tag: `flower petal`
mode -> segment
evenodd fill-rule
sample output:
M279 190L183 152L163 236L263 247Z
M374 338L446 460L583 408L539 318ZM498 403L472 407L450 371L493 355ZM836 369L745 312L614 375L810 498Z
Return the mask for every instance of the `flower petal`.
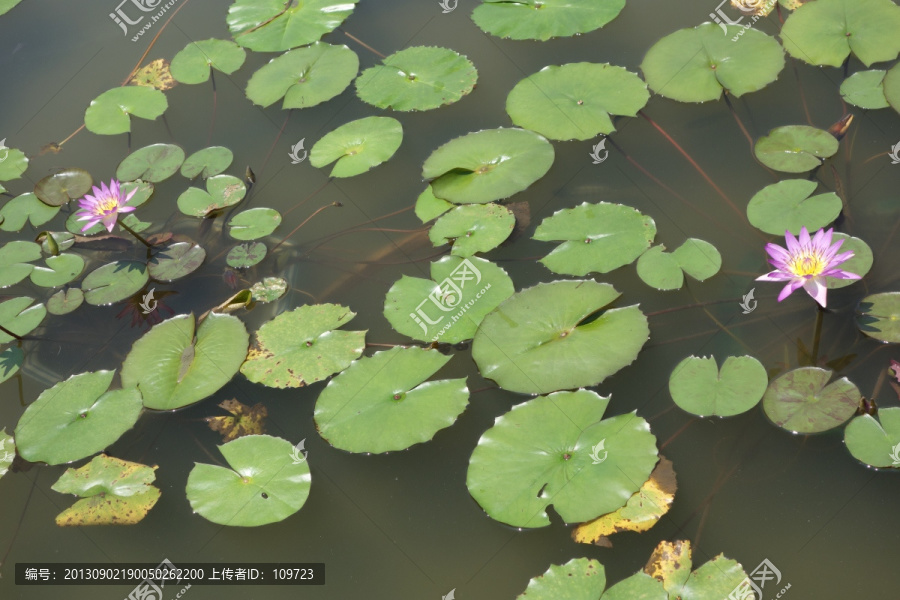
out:
M795 254L801 250L801 246L797 239L789 231L785 231L785 238L787 249L790 254Z
M823 276L832 277L839 279L852 279L857 280L863 278L858 274L846 271L839 269L831 269L823 273Z
M796 290L804 285L803 279L794 279L784 287L777 298L779 303Z
M804 283L803 286L807 293L817 301L823 308L826 307L826 298L827 288L824 284L823 280L824 278L820 276L811 278Z
M780 270L774 270L755 279L758 281L787 281L796 278L792 275L784 272Z

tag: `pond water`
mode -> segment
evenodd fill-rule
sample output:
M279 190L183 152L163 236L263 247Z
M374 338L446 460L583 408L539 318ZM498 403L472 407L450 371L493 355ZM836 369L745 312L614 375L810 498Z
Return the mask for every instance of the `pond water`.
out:
M669 374L686 356L754 355L773 376L805 364L797 345L813 346L816 306L802 290L777 303L778 285L753 280L768 270L763 245L776 239L753 228L742 215L752 195L783 177L760 166L726 102L680 103L654 95L643 111L682 147L728 197L730 205L648 120L618 117L607 160L593 164L590 141L553 142L556 158L548 174L511 200L529 203L530 223L517 239L485 255L508 271L517 290L561 278L536 261L554 246L530 239L538 223L560 209L604 201L630 205L656 220L658 242L673 250L691 236L711 242L723 256L722 271L704 283L688 278L682 290L661 292L646 286L630 265L596 277L623 293L616 306L638 305L649 317L650 339L635 362L593 388L612 399L606 416L635 411L648 420L662 454L673 461L679 487L671 510L649 532L614 534L611 548L574 543L569 526L550 508L551 526L522 531L489 518L465 487L469 459L483 432L525 396L501 390L479 375L468 344L455 348L441 378L466 377L471 401L456 423L408 450L379 455L353 454L333 448L317 434L312 413L323 383L282 391L261 386L239 374L210 398L177 412L148 412L107 451L123 459L154 465L161 499L144 520L133 526L59 528L53 520L73 499L50 489L67 467L38 465L0 478L0 598L124 598L132 586L16 587L15 562L320 562L326 564L326 586L191 587L186 598L441 598L453 590L460 600L514 598L550 566L581 556L599 560L613 583L641 569L660 540L691 539L695 567L723 552L750 571L766 558L780 570L786 598L896 598L900 483L896 473L868 468L849 455L840 428L812 436L794 435L770 423L760 406L731 418L698 418L675 407L668 389ZM421 164L440 144L469 132L512 125L503 107L513 85L546 65L605 61L635 72L652 43L675 30L708 21L714 1L632 0L614 21L592 33L540 43L504 40L484 34L469 19L475 1L461 0L454 11L443 14L437 0L362 0L346 22L323 40L354 49L364 70L381 59L358 41L385 55L416 44L449 47L468 57L478 69L477 88L458 102L434 111L394 113L363 104L350 87L331 101L303 110L259 109L244 96L246 81L275 54L249 53L243 68L229 76L216 72L216 97L209 84L175 86L163 120L133 119L131 135L102 136L81 130L57 152L38 153L45 144L62 141L83 123L84 109L99 93L118 85L141 58L154 35L161 33L144 61L172 57L193 39L230 38L225 21L228 1L177 0L180 12L164 30L161 21L134 43L109 18L116 1L27 0L0 18L0 137L32 157L23 179L5 183L13 197L60 167L83 167L98 181L109 180L129 151L156 142L179 144L189 153L212 144L230 147L236 157L228 172L241 178L247 165L257 176L248 205L279 209L285 220L266 242L272 247L319 208L339 201L311 219L259 265L241 274L249 285L268 275L284 277L292 288L281 300L238 314L250 332L284 310L312 302L343 304L358 314L346 329L366 330L367 354L410 340L392 329L382 313L386 291L403 275L428 278L429 263L447 251L433 246L411 207L424 187ZM885 154L900 138L900 120L892 109L868 111L841 104L841 69L812 67L791 58L775 83L732 102L753 140L782 125L809 124L826 130L849 110L856 115L838 153L813 174L823 191L838 191L846 205L837 230L865 240L875 253L875 264L863 281L830 293L821 331L820 363L851 355L836 371L884 408L899 402L882 375L900 352L859 332L852 311L865 295L897 289L898 167ZM229 397L268 408L267 433L305 444L312 477L310 496L300 511L280 523L253 528L221 527L193 513L183 490L195 462L222 464L221 437L202 418L225 413L215 405ZM11 432L26 408L44 390L76 373L117 368L145 328L133 326L122 305L83 306L70 316L48 316L26 344L23 372L0 385L0 426ZM201 313L233 294L223 277L224 254L233 244L218 219L206 228L173 208L187 181L177 175L162 183L138 215L157 231L172 231L200 241L208 251L206 264L185 280L155 285L174 314ZM403 123L404 141L392 159L360 176L328 181L329 170L291 162L289 151L302 138L306 148L340 124L371 115L390 115ZM87 270L122 257L112 252L89 252ZM3 297L50 294L26 282ZM738 303L754 287L759 308L745 315ZM779 24L774 14L753 27L774 35ZM63 230L64 213L40 229ZM0 233L0 240L32 239L25 234Z

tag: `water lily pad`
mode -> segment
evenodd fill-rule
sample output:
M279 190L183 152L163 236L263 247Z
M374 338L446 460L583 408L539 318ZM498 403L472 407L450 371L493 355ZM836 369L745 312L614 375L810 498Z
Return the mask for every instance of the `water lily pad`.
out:
M74 245L75 237L71 232L54 232L44 231L36 236L35 241L40 243L40 247L43 252L50 255L56 255L70 248Z
M515 217L508 209L500 205L492 203L483 205L468 205L458 206L438 219L429 232L429 238L435 246L453 243L451 254L455 256L467 257L479 252L486 252L498 246L509 237L515 226Z
M287 5L281 0L236 0L229 8L226 20L230 31L238 44L255 52L278 52L313 43L339 26L352 12L358 0L311 0Z
M641 67L649 87L659 95L683 102L703 102L720 99L723 90L736 97L759 90L776 80L785 63L782 48L775 39L756 29L746 29L737 25L727 25L727 36L715 23L705 23L696 27L679 30L662 38L648 50ZM731 38L743 30L740 42L733 42Z
M79 168L69 168L43 178L35 185L34 192L38 199L48 206L62 206L71 200L80 198L90 191L93 184L93 180L89 172Z
M128 384L122 389L107 391L116 371L104 371L77 374L44 391L34 403L30 404L20 419L15 432L15 436L20 456L32 462L45 462L52 465L72 462L99 452L113 443L136 423L142 409L140 392Z
M535 231L534 239L545 241L564 241L540 261L554 273L582 276L592 272L605 273L631 263L649 248L656 234L656 226L653 219L628 206L602 202L595 204L584 203L574 208L560 210L544 220Z
M0 460L0 477L6 474L15 457L16 451L14 438L8 434L7 434L5 428L0 431ZM5 351L0 357L6 358L4 357ZM5 382L5 378L0 380Z
M384 314L395 330L414 339L430 342L456 343L472 338L485 315L493 310L514 292L513 282L502 268L484 259L473 257L466 259L449 255L431 264L431 280L404 276L391 287L386 296Z
M362 352L365 346L365 331L343 331L337 329L352 319L356 315L346 307L334 304L307 305L282 313L262 326L255 334L254 344L240 370L250 381L277 388L301 387L324 379L347 368Z
M883 83L883 87L885 98L894 109L900 114L900 63L899 63L886 72Z
M831 371L814 367L803 367L787 372L771 382L763 398L763 407L766 414L775 424L789 431L800 433L817 433L829 430L844 423L856 412L862 397L856 386L845 377L826 385L832 375Z
M136 207L145 203L152 195L154 191L154 185L149 182L141 180L120 183L120 191L127 196L132 190L136 191L129 201L127 205Z
M23 0L0 0L0 15L4 14L19 4Z
M755 406L762 398L768 386L768 377L764 366L755 358L748 356L726 358L720 370L714 358L690 356L681 361L674 369L669 379L669 391L675 403L685 411L701 416L731 416L743 413Z
M428 110L456 102L473 90L477 80L477 69L466 57L450 49L437 47L416 46L403 49L383 59L382 64L366 69L356 81L357 95L366 103L385 109L389 108L397 111Z
M234 205L244 198L247 190L243 181L236 177L229 175L218 175L207 178L206 183L207 192L191 186L177 198L177 206L181 212L190 216L205 217L212 211Z
M247 97L257 105L268 107L283 97L283 109L311 107L322 103L342 93L356 77L359 66L358 56L345 45L338 46L320 42L310 46L292 50L272 60L255 72L248 82L246 90Z
M57 256L51 256L46 259L46 267L35 266L30 275L31 282L41 287L54 288L69 283L81 274L85 265L85 260L78 254L61 254Z
M282 278L272 277L267 277L253 285L250 289L253 300L257 302L266 303L275 301L282 297L286 292L288 288L288 282Z
M424 223L429 222L453 208L453 204L442 199L435 197L431 186L429 185L417 198L415 209L416 216Z
M851 52L867 67L876 62L895 60L900 52L900 37L896 34L900 27L900 8L891 0L817 0L803 5L789 16L782 27L781 36L785 48L791 56L815 65L841 66Z
M589 32L602 27L614 19L625 6L625 0L523 0L516 2L509 2L505 0L483 0L483 3L476 7L472 14L472 18L476 25L485 32L499 37L520 40L528 39L545 41L553 37L566 37Z
M245 358L248 346L248 334L241 320L231 315L211 313L201 323L195 334L195 315L178 315L155 326L134 343L123 364L121 378L124 387L137 387L142 393L145 407L158 410L173 410L199 401L213 394L231 380Z
M35 266L30 263L41 258L41 248L37 243L18 240L14 240L0 247L0 288L8 287L18 283L29 276Z
M240 402L234 398L221 402L218 406L228 411L232 416L214 416L204 418L211 430L218 432L223 435L223 441L227 442L248 435L265 434L265 422L268 412L264 404L258 403L251 407Z
M702 600L725 600L730 594L734 598L746 599L755 597L755 593L749 588L739 596L731 594L737 588L749 580L742 566L734 560L719 554L693 571L690 543L684 540L677 540L673 542L660 542L642 571L662 583L670 598L676 598Z
M5 147L5 138L0 144L0 159L4 159L0 163L0 181L6 181L18 179L26 171L29 160L22 150Z
M157 502L161 494L160 490L151 484L155 479L155 467L101 455L79 469L68 469L51 488L60 493L70 493L83 498L56 517L56 525L61 526L112 525L130 525L140 522Z
M648 285L660 290L672 290L681 288L684 281L683 272L696 279L702 281L716 274L721 266L721 256L717 249L707 242L694 238L690 238L671 253L666 253L664 245L654 246L639 257L636 267L637 274Z
M316 427L322 437L335 447L352 452L379 453L404 449L429 440L440 430L453 424L468 404L469 393L465 378L425 382L452 358L434 350L396 347L358 360L328 383L316 402L315 413Z
M20 369L24 360L24 352L19 346L10 346L0 351L0 383L4 382L17 373ZM0 446L0 452L4 449Z
M40 201L34 193L25 193L9 201L0 208L0 230L10 232L18 232L23 228L26 222L30 222L32 226L39 227L53 218L59 211L59 207L49 206Z
M855 255L840 265L840 269L848 272L855 273L863 277L869 272L873 264L874 260L873 254L871 248L862 240L843 233L833 233L832 238L833 243L843 239L840 252L853 251ZM829 289L836 289L846 287L855 283L856 280L848 279L826 278L826 287Z
M856 311L856 321L860 330L867 335L884 342L900 343L900 292L887 292L866 296L860 303Z
M695 238L688 238L684 243L673 251L673 255L678 265L686 274L699 281L704 281L717 273L721 267L721 255L713 245L703 240Z
M476 132L451 140L434 151L423 164L423 177L429 180L435 196L457 204L476 203L481 204L506 198L525 189L544 175L553 163L554 153L552 145L543 137L536 133L520 129L507 129L501 128Z
M25 336L35 329L45 317L47 312L45 306L39 303L31 306L35 298L27 297L18 297L0 302L0 324L7 330L21 337ZM15 338L0 330L0 345L10 342Z
M236 214L228 223L229 235L233 238L240 240L255 240L269 235L281 224L282 216L277 210L269 208L253 208Z
M100 221L91 227L83 231L82 230L86 222L79 220L80 215L76 212L72 212L66 219L65 228L71 233L81 236L91 236L107 230Z
M169 62L165 59L160 58L151 62L137 70L128 82L131 85L144 86L153 88L161 91L165 91L174 87L177 83L170 73Z
M134 232L139 233L147 229L151 226L150 222L141 221L133 214L126 214L123 218L118 219L117 224L120 232L124 234L128 232L127 231L124 226L128 227Z
M185 277L200 267L205 259L207 251L192 242L169 242L161 246L154 248L152 257L148 263L149 276L158 281L169 282Z
M265 258L267 251L265 244L258 242L250 244L240 244L231 249L226 256L226 262L230 267L237 268L248 268L257 264Z
M661 583L642 572L636 573L620 581L603 593L606 584L605 569L597 560L584 558L576 558L563 565L552 565L544 574L531 579L524 593L516 597L521 600L668 600L668 595Z
M540 527L551 523L545 508L552 503L555 510L566 522L584 522L620 508L649 476L658 459L656 441L646 421L634 412L602 419L610 400L586 389L573 392L559 392L524 402L496 420L494 425L483 434L470 459L467 477L467 486L472 496L492 518L516 527ZM598 462L593 449L602 444L606 452Z
M854 418L847 426L844 431L844 441L851 454L858 460L872 466L882 468L900 468L900 407L880 408L876 416L865 414Z
M636 116L649 100L647 85L635 74L622 67L605 64L582 62L547 67L519 82L507 97L506 110L514 124L555 140L585 140L615 131L610 115Z
M211 69L214 68L226 74L231 74L243 65L246 55L245 50L230 40L209 39L190 43L173 57L170 67L172 76L181 83L188 84L197 84L205 82L210 78Z
M147 267L143 262L120 260L102 266L88 274L82 282L81 287L88 304L99 306L111 304L128 298L144 287L149 279Z
M839 141L827 131L803 125L797 126L785 126L774 129L767 135L758 140L754 148L755 155L763 164L777 171L796 173L809 171L821 165L824 159L833 156L839 148Z
M233 160L233 154L231 150L222 146L212 146L195 152L188 157L182 165L180 171L182 175L190 179L194 179L199 175L206 179L224 172L231 164Z
M80 288L71 288L60 290L54 294L48 299L46 307L50 314L59 315L67 314L78 308L84 302L84 294Z
M495 381L501 388L522 393L541 394L563 389L595 385L632 362L649 337L647 319L637 306L606 309L620 295L611 285L590 280L582 281L574 280L543 283L516 293L484 318L474 338L472 355L482 375Z
M103 93L92 101L86 110L84 119L85 125L89 131L102 135L109 135L129 132L131 129L130 116L153 120L163 114L168 107L168 103L164 93L151 87L139 86L126 86L111 89Z
M387 117L366 117L345 124L323 136L312 148L309 155L310 163L315 167L320 168L337 161L331 173L331 177L351 177L365 172L391 158L402 143L403 131L400 122L395 119Z
M157 183L170 177L178 171L185 159L185 153L181 147L171 144L153 144L139 149L133 152L120 163L116 172L116 177L123 181L132 181L138 179L153 183Z
M884 92L883 82L886 74L885 70L871 70L854 73L841 84L840 91L843 98L849 103L865 109L876 109L885 108L890 106Z
M818 186L818 182L800 179L788 179L765 187L753 196L747 206L747 218L753 226L771 235L783 235L786 230L797 236L803 226L809 231L815 231L832 223L839 215L843 207L841 199L833 192L810 196Z

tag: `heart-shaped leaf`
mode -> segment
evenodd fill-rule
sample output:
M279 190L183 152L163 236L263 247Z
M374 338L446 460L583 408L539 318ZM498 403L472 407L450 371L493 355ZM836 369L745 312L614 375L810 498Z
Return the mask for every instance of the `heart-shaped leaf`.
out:
M310 152L310 163L315 167L320 168L337 161L331 173L331 177L351 177L365 172L391 158L402 143L403 131L400 122L395 119L387 117L366 117L343 125L323 136L313 147Z
M87 275L81 285L85 300L88 304L99 306L111 304L128 298L144 287L149 279L147 267L143 262L120 260L102 266Z
M130 115L146 119L154 120L165 112L168 106L168 102L164 93L151 87L139 86L126 86L111 89L103 93L92 101L86 110L84 119L85 125L89 131L102 135L109 135L129 132L131 128Z
M714 357L703 358L691 356L681 361L675 368L669 378L669 391L675 403L687 412L701 416L732 416L748 411L761 400L768 386L768 377L764 366L755 358L748 356L737 357L728 356L719 371Z
M84 294L80 288L70 288L68 289L60 290L48 299L47 304L47 311L52 314L57 315L62 315L70 313L79 307L84 302Z
M763 407L767 416L777 425L789 431L800 433L817 433L831 429L844 423L855 413L860 404L861 396L857 387L846 378L842 378L830 384L826 385L832 375L831 371L814 367L804 367L789 371L771 382L763 398Z
M753 196L747 206L747 218L753 226L771 235L783 235L786 230L797 236L803 226L809 231L815 231L824 227L833 222L841 212L843 204L840 198L832 192L811 196L818 186L818 182L799 179L790 179L768 185Z
M868 465L881 468L900 468L900 407L880 408L876 416L866 414L855 417L846 427L844 433L844 440L848 449L855 458Z
M149 276L158 281L170 282L188 275L200 267L205 259L206 251L201 247L191 242L167 242L165 245L154 247L153 254L148 263Z
M515 217L506 207L493 203L481 205L477 204L457 206L437 220L429 232L429 238L436 247L452 242L453 246L451 252L453 256L467 257L479 252L486 252L496 247L509 237L515 226Z
M21 231L27 221L33 226L38 227L51 220L60 211L59 207L47 205L40 201L34 193L25 193L10 200L0 208L0 231L15 232Z
M21 337L26 336L40 324L46 315L47 310L44 305L39 303L32 306L35 298L27 297L18 297L0 302L0 324L5 329ZM0 344L6 344L15 338L0 330Z
M206 183L207 192L191 186L177 198L177 206L182 213L190 216L205 217L213 211L233 205L241 201L246 194L247 190L243 181L236 177L229 175L218 175L207 178Z
M886 292L866 296L860 303L856 311L856 321L860 330L867 335L884 342L895 343L900 343L900 292Z
M30 275L31 282L41 287L54 288L69 283L81 274L85 265L85 260L78 254L61 254L57 256L51 256L46 259L46 267L35 266Z
M232 238L240 240L254 240L268 236L281 224L282 216L278 211L270 208L253 208L234 215L228 223L229 234Z
M358 0L306 0L286 5L282 0L236 0L229 8L226 20L230 31L238 44L255 52L278 52L313 43L339 26L352 12Z
M226 74L231 74L243 65L246 55L246 51L232 41L217 39L209 39L190 43L173 57L170 67L172 77L181 83L190 84L198 84L207 81L210 77L211 69L214 68Z
M0 288L8 287L18 283L29 276L35 265L29 264L41 258L41 248L37 243L18 240L13 240L0 247Z
M265 258L267 251L265 244L258 242L250 244L240 244L231 249L226 256L226 263L233 268L248 268L257 264Z
M77 168L69 168L43 178L35 185L34 192L38 199L48 206L61 206L74 199L80 198L90 191L93 184L93 179L87 171Z
M785 126L774 129L766 136L759 139L754 148L755 155L761 162L772 169L784 172L799 173L809 171L821 165L824 159L833 156L839 148L839 141L830 132L803 125L798 126Z
M181 174L189 179L193 179L200 175L205 179L219 174L225 171L231 164L233 160L233 154L231 150L225 147L219 146L212 146L195 152L188 157L181 166Z
M479 28L488 33L499 37L520 40L528 39L545 41L553 37L565 37L589 32L604 26L615 18L625 5L625 0L523 0L516 2L509 2L505 0L483 0L482 4L476 7L472 14L472 19Z
M185 153L181 147L171 144L153 144L139 149L133 152L120 163L116 172L116 177L123 181L132 181L138 179L153 183L157 183L170 177L178 171L185 159Z

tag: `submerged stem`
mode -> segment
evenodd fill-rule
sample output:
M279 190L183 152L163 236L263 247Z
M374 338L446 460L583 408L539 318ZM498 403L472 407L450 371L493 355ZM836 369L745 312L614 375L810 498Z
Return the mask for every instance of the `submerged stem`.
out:
M153 245L151 244L130 227L120 220L118 224L148 248L148 249L153 248Z
M825 311L820 305L816 304L817 309L815 326L811 359L812 361L812 366L816 366L818 362L818 357L821 338L821 331L823 319L823 315Z

